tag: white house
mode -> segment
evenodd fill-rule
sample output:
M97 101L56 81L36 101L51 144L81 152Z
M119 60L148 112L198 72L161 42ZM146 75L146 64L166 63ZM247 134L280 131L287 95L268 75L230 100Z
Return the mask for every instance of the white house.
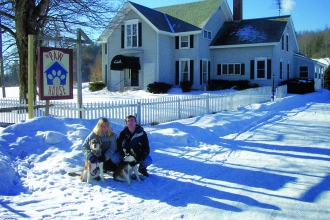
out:
M155 82L162 82L177 85L182 81L191 81L193 89L203 89L211 79L240 80L248 80L252 83L256 83L260 86L271 86L274 77L276 85L282 81L293 78L315 79L315 89L321 88L325 64L312 60L300 53L295 31L291 16L283 16L244 20L242 14L243 0L234 0L233 15L226 0L207 0L196 2L153 9L128 1L123 6L101 35L97 42L102 43L103 82L106 82L109 90L120 90L125 87L130 88L146 89L148 84Z

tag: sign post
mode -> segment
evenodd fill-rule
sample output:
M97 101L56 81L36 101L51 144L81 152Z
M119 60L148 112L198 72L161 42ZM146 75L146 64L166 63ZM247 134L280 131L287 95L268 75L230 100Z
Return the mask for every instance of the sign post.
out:
M63 38L42 36L29 35L28 38L28 107L29 119L33 118L34 114L33 113L34 82L33 78L34 74L34 39L41 40L55 41L59 41L63 42ZM48 90L49 94L47 94L43 93L44 96L43 99L46 100L46 105L49 106L49 100L54 99L49 97L50 96L54 94L60 94L60 96L64 96L61 98L55 98L58 99L63 99L66 94L63 92L67 92L62 89L66 89L63 84L64 82L65 74L62 73L62 70L63 66L53 63L54 65L51 73L47 73L45 78L44 75L42 81L39 79L39 83L44 82L45 84L45 79L48 84L51 80L54 85L49 85ZM92 42L88 36L80 29L78 27L77 32L77 40L75 39L65 38L65 42L72 43L77 43L77 47L81 50L80 48L82 43L88 44L92 44ZM77 56L79 61L77 65L78 74L77 78L80 78L80 82L78 82L78 103L81 110L82 102L82 98L81 65L81 53L80 51ZM66 98L73 97L73 90ZM47 107L46 108L45 115L48 116L48 111ZM71 78L73 83L73 79L71 76L69 71L69 80ZM49 69L49 66L43 66L43 68ZM42 87L44 93L45 91L45 87ZM81 111L80 109L80 118L82 117ZM41 88L40 83L39 85L39 89ZM81 37L85 39L83 41ZM61 49L60 47L56 49Z
M33 78L34 72L34 44L34 37L33 35L29 35L28 38L28 118L31 119L33 118L34 114L33 105L34 99L33 101L34 90L33 92L34 86Z

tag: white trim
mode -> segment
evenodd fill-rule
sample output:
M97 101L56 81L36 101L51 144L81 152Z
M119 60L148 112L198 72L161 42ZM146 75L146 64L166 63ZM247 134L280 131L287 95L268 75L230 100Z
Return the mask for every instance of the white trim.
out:
M190 49L190 35L182 35L184 36L179 36L179 49ZM181 41L182 37L187 37L188 39L187 43L188 43L187 47L182 47L182 39Z
M278 44L278 42L274 43L264 43L248 44L244 44L234 45L218 46L210 46L209 49L220 49L233 48L237 48L242 47L240 48L251 47L270 46L274 46Z
M202 70L202 85L204 85L208 83L208 77L209 79L208 73L209 75L208 64L209 60L207 58L203 58L201 59L202 61L202 68L201 66ZM203 62L206 62L206 82L204 82L203 73Z
M298 75L299 73L299 78L301 78L306 79L304 78L309 78L309 66L307 65L300 65L299 68ZM307 67L307 77L301 77L301 72L300 68L302 67ZM313 74L314 76L314 73Z
M254 76L255 76L254 79L257 80L267 80L267 57L256 57L255 60ZM263 78L259 78L256 76L258 76L257 72L258 68L257 63L259 61L264 61L265 63L265 77Z
M285 36L286 40L285 38L285 50L288 54L289 52L289 44L290 46L289 41L290 37L288 33L286 33Z
M221 63L221 75L228 76L241 76L242 74L241 69L242 63ZM239 71L241 73L237 74L235 72L235 66L236 64L240 66ZM223 65L227 65L227 74L223 74ZM231 75L229 72L229 65L233 65L233 72Z
M203 39L210 40L212 40L212 36L213 34L211 33L213 32L205 29L202 30L202 35ZM204 36L205 32L207 33L207 37ZM208 38L208 36L210 33L210 38Z
M172 33L176 33L175 32L169 20L168 21L168 16L167 18L166 13L163 13L164 16L170 28Z
M134 48L138 48L139 44L139 38L138 40L139 32L139 20L137 19L131 19L133 20L128 20L124 22L125 29L124 32L125 35L124 40L124 48L127 49ZM129 47L127 44L127 26L130 25L131 27L131 32L132 32L130 36L131 36L131 44ZM133 35L133 25L136 25L136 35ZM133 46L133 36L136 36L136 46Z
M188 81L190 81L190 59L188 58L183 58L179 59L179 85L182 80L183 82L182 73L182 63L183 61L187 61L188 62L187 67L188 65Z

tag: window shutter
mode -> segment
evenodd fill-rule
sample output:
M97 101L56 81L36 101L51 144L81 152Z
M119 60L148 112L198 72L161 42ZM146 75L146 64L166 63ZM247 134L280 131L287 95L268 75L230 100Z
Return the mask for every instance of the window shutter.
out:
M217 75L221 75L221 64L218 64L217 67Z
M179 61L176 61L176 65L175 70L176 68L175 74L176 72L175 79L175 85L179 85Z
M271 59L268 59L267 62L267 79L271 79L272 78L271 67Z
M190 48L194 48L194 35L190 35Z
M200 60L200 85L202 85L202 60Z
M210 81L210 61L208 61L208 84Z
M255 64L253 59L252 61L251 59L250 64L250 79L254 79L254 64Z
M193 86L194 79L193 81L194 77L194 60L190 60L190 81Z
M125 44L124 46L125 42L125 25L122 25L121 28L121 48L124 48Z
M142 47L142 22L138 23L138 41L139 47Z
M179 36L176 36L175 39L175 49L179 49Z
M245 75L245 64L243 62L241 65L241 75Z

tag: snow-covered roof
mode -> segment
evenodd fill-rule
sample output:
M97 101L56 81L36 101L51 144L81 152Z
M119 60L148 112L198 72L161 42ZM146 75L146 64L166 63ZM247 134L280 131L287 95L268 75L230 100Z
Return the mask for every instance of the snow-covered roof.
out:
M224 46L233 45L256 44L260 44L280 42L281 38L289 20L291 16L278 16L280 17L275 17L245 20L225 22L221 29L219 31L217 35L212 42L210 46Z

